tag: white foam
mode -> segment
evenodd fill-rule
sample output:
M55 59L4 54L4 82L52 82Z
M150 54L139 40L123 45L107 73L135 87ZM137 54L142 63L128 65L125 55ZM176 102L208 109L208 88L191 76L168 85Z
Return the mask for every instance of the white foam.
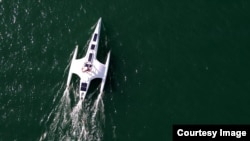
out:
M94 92L90 94L89 93L87 99L85 94L82 99L78 99L78 88L76 89L72 86L68 86L73 90L70 90L67 88L63 91L66 84L61 84L63 85L58 84L54 87L52 91L60 87L58 91L56 92L54 97L53 102L54 107L48 115L44 117L41 122L42 122L48 125L48 127L40 137L39 141L46 140L79 140L77 141L86 140L101 140L103 136L102 126L105 121L104 108L104 104L102 99L103 93L97 93L99 88L94 91ZM75 106L71 107L73 102L78 100L78 101ZM92 96L98 94L98 98L94 100ZM71 93L73 93L73 99L71 103ZM60 94L62 96L59 100Z

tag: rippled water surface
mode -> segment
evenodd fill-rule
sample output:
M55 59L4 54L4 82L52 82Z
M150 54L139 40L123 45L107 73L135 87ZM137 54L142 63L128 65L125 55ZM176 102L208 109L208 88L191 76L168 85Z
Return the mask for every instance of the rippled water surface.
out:
M250 74L249 40L250 34L250 11L249 2L245 0L235 1L231 0L223 2L199 0L193 1L154 1L150 0L142 1L127 0L119 1L110 0L106 1L88 0L64 1L34 0L0 0L0 137L0 141L78 140L136 141L141 140L172 140L171 128L173 124L186 123L201 123L205 124L218 123L230 124L235 123L249 123L250 114L249 110L250 104ZM87 95L84 103L78 103L78 79L75 77L70 91L65 90L65 85L71 59L75 46L79 45L79 57L84 55L88 41L100 16L103 20L98 58L102 63L105 59L107 52L112 49L110 67L104 93L98 93L100 86L98 85Z

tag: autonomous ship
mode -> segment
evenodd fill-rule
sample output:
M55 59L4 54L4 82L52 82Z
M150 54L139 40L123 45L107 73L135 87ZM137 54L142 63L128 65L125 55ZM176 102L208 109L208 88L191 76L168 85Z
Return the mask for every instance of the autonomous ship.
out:
M81 102L82 101L83 101L88 91L88 89L92 80L96 78L100 78L102 79L101 83L100 92L101 94L103 91L107 75L110 59L110 55L111 51L108 52L107 57L105 64L102 63L97 60L97 54L99 41L101 29L102 18L99 18L94 31L92 34L90 42L89 42L87 51L85 56L79 59L77 59L78 46L76 46L71 63L67 80L67 87L69 90L71 80L72 78L72 74L76 74L80 79L79 94Z

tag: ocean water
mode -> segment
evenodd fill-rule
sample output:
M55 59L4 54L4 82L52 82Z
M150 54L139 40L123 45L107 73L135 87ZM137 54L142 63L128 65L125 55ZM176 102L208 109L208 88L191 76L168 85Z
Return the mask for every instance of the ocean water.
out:
M250 6L247 0L210 1L206 0L182 1L161 0L157 1L149 0L142 1L126 0L120 1L110 0L106 1L88 0L64 1L34 0L0 0L0 123L0 141L46 141L54 140L119 141L150 141L154 140L165 141L172 141L172 124L249 124L250 114L250 74L249 40L250 34ZM83 56L96 23L100 16L103 20L98 55L98 59L103 62L108 51L112 49L109 71L105 87L104 93L98 93L99 87L98 83L87 96L84 103L78 103L78 79L75 77L70 91L65 90L69 66L75 45L79 46L79 57Z

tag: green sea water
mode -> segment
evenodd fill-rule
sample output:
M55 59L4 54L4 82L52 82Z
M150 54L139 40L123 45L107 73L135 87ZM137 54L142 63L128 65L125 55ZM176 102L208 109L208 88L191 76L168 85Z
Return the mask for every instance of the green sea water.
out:
M139 1L133 0L124 0L120 1L112 0L103 1L99 0L52 1L46 0L0 0L0 141L78 140L127 141L172 141L172 124L250 124L250 119L250 55L249 43L250 33L250 3L246 0L209 1L205 0L180 1L160 0L156 1L150 0ZM112 49L109 71L104 92L100 101L98 101L98 86L88 95L82 107L77 109L77 77L72 86L72 90L68 93L64 91L70 63L75 46L79 45L79 57L83 56L94 27L100 16L103 20L98 55L98 59L103 62L108 51ZM97 101L100 106L93 107Z

